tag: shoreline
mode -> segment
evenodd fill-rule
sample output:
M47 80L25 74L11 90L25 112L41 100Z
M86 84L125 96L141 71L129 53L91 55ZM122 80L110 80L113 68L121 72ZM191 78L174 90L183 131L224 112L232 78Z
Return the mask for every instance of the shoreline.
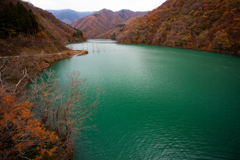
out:
M67 57L62 57L57 59L53 59L55 60L48 63L46 61L42 61L40 65L38 65L38 69L39 69L34 76L29 79L28 82L33 78L42 72L56 62L64 59L73 58L78 56L82 56L87 54L90 53L86 50L65 50L67 51L62 51L60 55L64 55ZM62 149L59 154L56 158L52 158L55 160L59 160L72 159L73 153L73 145L72 145L69 150Z
M20 93L24 91L24 87L35 77L42 72L51 65L56 62L64 59L71 58L88 54L88 50L65 50L57 53L43 54L33 54L13 56L2 56L0 57L0 61L2 61L2 67L5 67L4 71L2 74L2 78L6 78L5 83L9 84L9 85L13 86L19 82L19 88L15 91L17 91L16 94Z
M37 67L36 66L37 70L33 75L31 75L29 80L28 81L36 76L42 72L47 68L49 67L56 62L64 59L71 58L78 56L82 56L88 54L88 51L86 50L66 50L61 52L60 51L60 55L59 53L54 54L53 57L48 58L46 57L42 60L41 61Z
M134 43L126 43L118 42L116 39L118 45L119 44L129 44L142 45L146 45L161 46L175 48L182 49L186 49L198 51L209 52L221 54L224 54L238 57L239 59L240 57L240 53L226 52L216 51L205 49L196 49L189 47L184 47L176 46L166 45L150 44Z
M51 54L41 55L39 55L44 57L44 59L38 61L42 61L39 63L40 64L36 66L37 70L31 77L32 78L36 76L54 63L61 60L69 58L74 58L72 57L80 56L88 54L88 51L86 50L67 50L63 51L59 53ZM37 56L35 55L34 55L35 57ZM41 56L40 58L42 58ZM51 57L48 57L49 56Z

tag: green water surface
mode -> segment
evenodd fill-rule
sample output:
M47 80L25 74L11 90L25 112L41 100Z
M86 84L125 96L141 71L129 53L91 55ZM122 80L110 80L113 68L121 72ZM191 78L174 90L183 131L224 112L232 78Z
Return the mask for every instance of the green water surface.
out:
M49 67L61 73L60 76L64 84L66 74L74 70L81 72L81 76L87 78L90 89L99 88L103 89L105 92L101 97L97 112L92 116L92 120L89 120L84 124L89 125L97 124L95 130L88 130L77 134L74 144L73 160L122 160L135 159L133 160L154 159L240 159L240 59L236 57L228 55L215 53L148 45L131 45L117 44L113 41L109 40L89 40L84 43L69 44L68 47L75 49L88 49L90 54L60 61ZM94 93L89 92L90 95Z

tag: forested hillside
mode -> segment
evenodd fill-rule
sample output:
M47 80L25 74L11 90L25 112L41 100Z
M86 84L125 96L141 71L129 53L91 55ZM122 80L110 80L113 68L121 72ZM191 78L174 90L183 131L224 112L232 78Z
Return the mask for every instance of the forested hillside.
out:
M18 2L15 0L3 0L0 4L0 55L14 55L25 54L48 53L56 52L68 49L63 45L69 42L73 42L82 41L86 40L86 36L82 32L67 25L56 18L50 13L44 10L35 7L31 4L26 2ZM76 33L81 32L81 35Z
M81 54L86 54L87 51L80 50L76 51L70 50L64 46L64 43L87 40L84 33L67 25L56 18L50 13L44 10L35 7L29 3L15 0L1 0L0 3L0 159L5 160L28 160L33 159L37 160L44 159L70 159L72 154L72 144L71 133L74 133L73 127L78 121L71 119L71 123L69 117L75 117L69 111L75 107L77 102L77 98L82 97L75 92L66 95L74 95L67 99L67 103L63 102L64 98L60 96L65 90L58 93L56 91L60 89L63 85L56 85L58 80L54 78L53 72L49 71L47 77L39 78L33 87L34 82L33 78L53 63L59 60ZM75 85L76 83L81 84L78 78L79 74L72 75L72 86L67 88L77 88L79 94L80 89L79 85ZM52 104L59 104L58 109L54 109L57 113L56 121L50 121L50 112L52 115ZM29 92L30 86L36 90ZM68 106L65 112L63 106ZM47 96L49 99L44 102ZM31 79L31 85L28 83ZM38 80L42 80L43 84ZM55 98L55 102L51 101ZM28 88L25 87L29 84ZM40 116L48 115L44 117Z
M129 19L133 17L140 16L142 16L148 13L149 12L135 12L128 10L123 10L116 12L110 11L112 10L103 9L91 15L83 18L80 18L72 22L71 25L72 26L83 31L87 36L89 38L99 38L98 36L107 32L112 29L118 25L125 24L125 22ZM108 37L106 38L111 38L109 37Z
M156 9L152 11L130 26L128 30L127 27L117 38L118 43L150 44L192 49L226 53L240 55L240 0L171 0L167 0L166 2Z
M129 19L123 24L119 24L113 28L104 33L97 36L96 38L103 39L110 39L108 38L115 40L116 40L116 37L122 32L123 32L124 29L128 29L131 24L132 24L141 18L141 16L136 16L138 17L133 17Z

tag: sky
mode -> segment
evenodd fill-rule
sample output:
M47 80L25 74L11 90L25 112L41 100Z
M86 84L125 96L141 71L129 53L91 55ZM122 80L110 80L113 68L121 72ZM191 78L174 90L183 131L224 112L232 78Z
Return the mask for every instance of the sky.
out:
M35 6L46 10L49 9L55 10L64 9L71 9L77 11L98 11L104 8L109 9L113 11L118 11L122 9L128 9L134 11L150 11L156 8L166 1L167 0L116 0L118 1L110 0L72 0L23 0L31 3Z

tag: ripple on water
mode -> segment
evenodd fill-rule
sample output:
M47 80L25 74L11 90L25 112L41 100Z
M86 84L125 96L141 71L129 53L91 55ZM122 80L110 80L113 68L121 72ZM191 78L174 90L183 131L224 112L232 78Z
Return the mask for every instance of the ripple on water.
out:
M72 44L75 49L88 46L90 50L88 55L58 62L50 67L63 74L75 69L79 70L83 76L88 78L90 88L101 87L106 91L102 96L98 111L92 118L92 121L87 121L86 124L97 124L96 130L83 131L80 138L75 141L74 150L74 159L89 159L93 160L104 159L212 159L240 159L240 117L240 59L229 55L157 46L139 45L116 45L114 41L108 40L91 40L83 44ZM92 44L99 47L100 52L92 52L91 48Z

